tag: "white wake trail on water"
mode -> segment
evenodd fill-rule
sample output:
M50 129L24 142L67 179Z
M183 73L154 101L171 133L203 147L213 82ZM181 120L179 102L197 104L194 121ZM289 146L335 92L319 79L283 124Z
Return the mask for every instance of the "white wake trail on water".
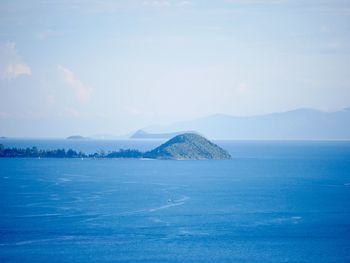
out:
M124 216L137 214L144 213L150 213L166 209L177 206L185 205L183 204L187 203L185 202L191 198L187 196L183 196L180 198L169 202L169 203L155 207L148 208L132 211L123 212L118 214L120 216Z
M40 243L44 243L58 241L64 241L73 240L77 238L74 236L60 236L62 237L58 237L43 239L37 239L25 240L12 243L1 243L0 246L22 246L35 244Z
M189 198L188 196L183 196L182 198L175 200L168 204L157 207L152 208L148 209L149 212L153 212L169 208L171 207L184 205L185 203Z

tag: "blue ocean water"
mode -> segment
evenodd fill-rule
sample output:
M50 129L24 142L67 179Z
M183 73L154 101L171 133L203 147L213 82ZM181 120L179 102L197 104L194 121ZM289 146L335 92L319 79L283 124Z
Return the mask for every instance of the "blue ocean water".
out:
M172 161L61 159L0 159L0 262L328 262L350 262L350 142L301 142L218 141L220 145L229 151L234 158L226 161ZM152 148L160 143L155 141L74 141L72 148L91 152L97 149L112 150L131 146L142 150ZM68 140L49 141L3 140L6 146L39 146L43 148L70 147Z

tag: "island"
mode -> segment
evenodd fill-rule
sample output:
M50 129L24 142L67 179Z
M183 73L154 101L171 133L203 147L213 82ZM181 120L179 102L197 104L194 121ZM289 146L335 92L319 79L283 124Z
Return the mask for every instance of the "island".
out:
M212 142L208 140L202 136L194 133L187 133L176 136L165 143L154 149L148 152L144 153L144 158L159 159L169 159L184 160L189 159L193 160L210 159L230 159L231 157L229 153Z
M0 143L0 158L119 158L138 159L145 158L150 159L173 160L222 160L231 159L231 155L226 151L217 145L200 135L193 133L186 133L184 134L178 135L151 151L143 152L133 149L120 149L119 151L109 152L102 151L90 154L87 154L70 149L66 151L65 149L47 150L40 150L35 147L23 149L15 148L6 148Z
M74 136L70 136L65 139L77 139L75 140L84 139L88 139L90 138L78 135L72 135Z

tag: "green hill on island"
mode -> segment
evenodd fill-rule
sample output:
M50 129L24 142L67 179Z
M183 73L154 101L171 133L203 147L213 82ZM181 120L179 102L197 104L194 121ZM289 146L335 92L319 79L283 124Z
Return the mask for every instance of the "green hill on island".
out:
M6 148L0 143L0 158L101 158L138 159L142 158L157 159L189 160L198 160L213 159L217 160L222 159L231 159L230 154L223 149L198 134L192 133L186 133L174 137L165 143L154 149L145 153L132 149L121 149L118 151L106 152L102 151L90 154L86 154L82 152L77 152L71 149L65 150L66 149L46 150L42 150L35 147L23 149L17 148Z
M144 156L146 158L159 159L169 159L184 160L188 159L191 160L214 159L230 159L231 157L229 153L215 144L205 138L204 137L194 133L187 133L176 136L165 143L156 148L151 151L145 153Z

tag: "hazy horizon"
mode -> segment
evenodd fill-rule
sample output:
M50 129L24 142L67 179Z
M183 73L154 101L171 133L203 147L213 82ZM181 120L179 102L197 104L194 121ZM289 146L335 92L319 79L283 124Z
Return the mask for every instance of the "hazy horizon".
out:
M327 121L327 115L331 114L328 118L333 125L330 129L336 133L339 132L348 135L349 126L347 121L349 114L346 114L343 118L339 116L334 116L333 114L344 113L350 113L350 106L342 109L334 111L325 111L309 108L300 108L277 112L271 112L266 114L242 116L224 114L220 113L204 116L192 119L185 119L178 121L166 123L155 123L147 126L139 127L123 134L115 134L108 132L91 134L83 133L75 133L71 134L65 133L61 135L51 136L44 134L40 136L21 135L17 136L5 136L0 134L0 137L18 139L58 139L67 138L73 136L81 136L90 139L130 139L135 132L142 131L151 134L167 134L183 132L195 132L211 139L222 140L317 140L349 140L348 136L336 138L301 138L281 138L273 137L274 127L270 125L274 118L276 116L286 124L290 124L302 117L302 122L306 119L310 123L320 118L319 114L325 114L322 122L326 128L329 124ZM223 129L222 125L234 126L243 124L235 121L253 121L248 127L240 127L239 130L244 133L250 133L250 131L258 130L257 135L262 124L259 119L264 118L268 123L263 127L270 129L271 137L267 138L252 137L238 138L234 136L230 137L217 137L217 135L212 135ZM307 132L307 127L300 127L301 131ZM297 113L291 119L287 116L292 113ZM200 123L208 127L195 127ZM316 119L310 116L309 113L315 113ZM229 122L220 124L223 118ZM232 127L229 131L234 133L236 129ZM290 131L293 131L287 126L278 128L285 128ZM341 125L341 127L334 127L335 124ZM309 115L304 119L303 114ZM294 125L300 125L300 123L295 122ZM234 122L229 121L234 119ZM215 124L216 121L220 123ZM191 126L186 126L186 124ZM160 138L155 139L159 140Z
M163 125L218 114L237 116L253 116L304 108L310 108L325 111L337 111L350 106L350 27L350 2L341 0L303 1L279 0L224 0L214 1L176 0L82 1L78 0L24 1L13 0L0 2L0 136L17 137L64 137L76 134L87 136L98 134L123 135L151 125Z

